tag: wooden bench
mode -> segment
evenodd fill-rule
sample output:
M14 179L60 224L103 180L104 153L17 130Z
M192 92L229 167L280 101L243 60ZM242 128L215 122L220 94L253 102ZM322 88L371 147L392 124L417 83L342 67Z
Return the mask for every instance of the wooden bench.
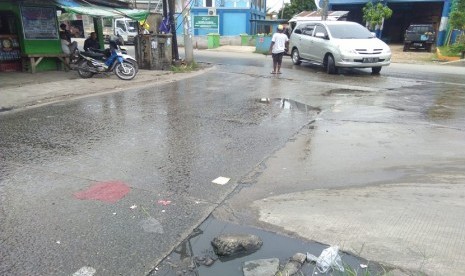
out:
M68 54L60 53L58 54L24 54L22 55L23 59L23 71L29 71L27 65L30 65L30 69L31 73L35 73L37 65L44 59L42 58L57 58L63 64L63 68L66 72L67 71L71 69L70 64L70 57Z

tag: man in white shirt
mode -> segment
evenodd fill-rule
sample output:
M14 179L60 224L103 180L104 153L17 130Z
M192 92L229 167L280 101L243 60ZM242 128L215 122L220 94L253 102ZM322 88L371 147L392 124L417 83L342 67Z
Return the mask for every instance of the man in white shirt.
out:
M281 69L282 58L284 54L286 49L288 48L288 44L289 40L287 36L283 32L284 28L283 25L278 25L277 29L277 33L273 34L271 43L269 51L272 55L273 61L273 70L270 74L281 74L280 67Z

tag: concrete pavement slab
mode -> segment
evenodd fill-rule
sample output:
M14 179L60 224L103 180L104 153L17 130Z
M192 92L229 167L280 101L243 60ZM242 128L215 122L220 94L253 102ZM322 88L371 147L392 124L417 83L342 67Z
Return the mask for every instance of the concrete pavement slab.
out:
M316 190L271 197L254 202L253 206L260 210L260 221L277 225L311 240L317 240L324 243L339 245L345 250L351 251L371 260L380 260L384 263L427 273L431 275L462 275L465 264L462 253L465 243L463 226L464 221L458 218L465 217L465 184L404 183L400 184L370 187L328 190Z

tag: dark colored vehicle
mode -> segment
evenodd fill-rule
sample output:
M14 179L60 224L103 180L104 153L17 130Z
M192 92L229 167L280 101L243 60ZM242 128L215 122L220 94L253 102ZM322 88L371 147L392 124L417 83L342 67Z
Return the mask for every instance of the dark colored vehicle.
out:
M405 33L404 38L404 43L403 52L407 51L411 48L420 49L424 49L429 52L431 52L435 41L436 35L432 24L413 24L408 27Z

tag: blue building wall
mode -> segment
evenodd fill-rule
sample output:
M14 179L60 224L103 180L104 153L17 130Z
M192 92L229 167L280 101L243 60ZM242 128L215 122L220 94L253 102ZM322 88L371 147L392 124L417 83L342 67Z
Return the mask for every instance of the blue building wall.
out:
M224 13L223 16L223 21L224 23L222 25L223 35L229 36L243 33L247 33L247 26L248 28L247 19L249 14L241 12L236 12L234 13L230 12L228 13Z
M255 24L251 19L265 19L266 15L266 0L212 0L212 7L206 7L204 0L194 0L193 6L191 8L191 14L192 20L194 15L208 15L208 10L213 8L216 12L216 15L219 16L219 34L225 36L234 36L247 33L248 34L254 34ZM209 33L216 33L218 30L202 29L194 29L192 33L195 35L205 35ZM194 24L191 21L191 26Z

